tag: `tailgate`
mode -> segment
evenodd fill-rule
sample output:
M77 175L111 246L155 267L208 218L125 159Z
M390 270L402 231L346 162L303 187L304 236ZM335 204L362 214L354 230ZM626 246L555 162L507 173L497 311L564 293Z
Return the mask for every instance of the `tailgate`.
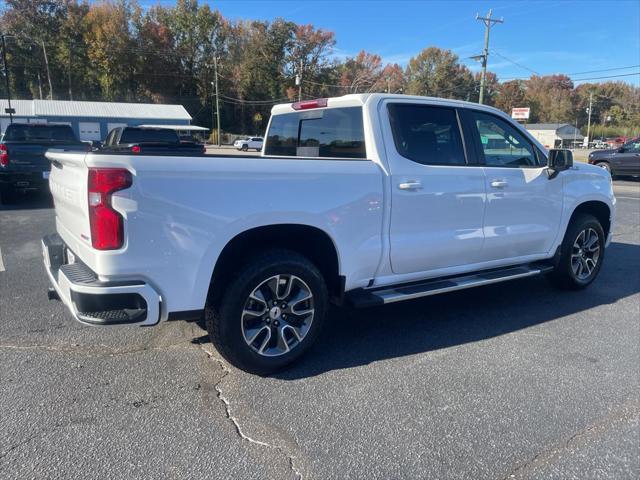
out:
M51 149L73 152L86 151L86 146L79 144L66 144L62 143L44 144L29 142L22 142L15 141L6 143L11 167L13 170L29 172L34 171L49 171L50 167L50 163L44 154Z
M48 147L43 145L28 143L12 142L7 144L7 151L12 169L19 171L44 171L49 170L49 163L45 156Z
M88 169L85 163L85 153L73 153L53 152L49 151L46 156L52 163L49 181L50 189L54 199L57 229L60 235L67 245L77 252L80 244L87 245L90 241L90 229L88 211L87 191Z

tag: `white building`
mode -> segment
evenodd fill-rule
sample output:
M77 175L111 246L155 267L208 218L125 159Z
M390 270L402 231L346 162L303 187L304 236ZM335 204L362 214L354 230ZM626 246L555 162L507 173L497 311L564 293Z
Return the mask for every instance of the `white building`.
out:
M173 105L132 103L69 101L42 100L11 100L11 107L16 110L12 121L19 123L54 123L71 125L79 139L85 141L104 140L111 129L122 126L151 125L177 125L185 126L190 125L192 118L182 105ZM7 99L0 99L0 129L3 134L10 121L9 114L4 112L8 105Z
M526 125L526 129L539 141L547 148L566 148L583 143L584 137L576 127L567 123L540 123L538 124L530 124Z

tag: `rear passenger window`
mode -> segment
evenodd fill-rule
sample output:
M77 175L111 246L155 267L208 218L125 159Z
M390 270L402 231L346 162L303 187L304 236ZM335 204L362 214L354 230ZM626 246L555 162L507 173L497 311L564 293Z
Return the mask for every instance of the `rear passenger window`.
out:
M362 107L348 107L344 108L320 109L273 116L266 144L265 155L272 155L306 157L339 158L366 158L362 112Z
M466 162L456 113L454 109L415 104L402 104L392 103L388 107L394 141L397 150L402 156L421 164L430 165L464 165Z

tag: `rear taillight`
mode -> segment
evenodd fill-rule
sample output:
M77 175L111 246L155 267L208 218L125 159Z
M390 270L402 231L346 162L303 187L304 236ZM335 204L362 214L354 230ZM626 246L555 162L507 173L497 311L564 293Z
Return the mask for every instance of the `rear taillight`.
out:
M5 167L9 166L9 158L7 148L8 147L4 144L0 144L0 166Z
M317 108L327 107L328 103L328 99L323 98L321 99L310 100L297 102L292 104L292 108L295 110L301 110Z
M141 151L141 147L139 145L135 145L131 147L131 148L132 153L140 153Z
M123 218L121 214L112 208L111 201L113 193L130 187L132 183L132 175L128 170L116 168L89 168L88 179L88 199L92 246L99 250L111 250L121 248L124 242L124 233Z

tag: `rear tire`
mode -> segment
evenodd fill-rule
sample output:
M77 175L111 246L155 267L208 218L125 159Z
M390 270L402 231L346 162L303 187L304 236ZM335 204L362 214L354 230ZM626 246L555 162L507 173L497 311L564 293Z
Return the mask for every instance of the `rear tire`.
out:
M261 375L267 375L289 365L305 353L315 341L324 321L328 307L328 292L324 279L316 266L303 256L289 250L273 249L256 255L234 273L227 287L217 300L208 300L205 310L205 322L212 342L220 353L229 363L244 371Z
M605 239L604 232L600 223L594 216L587 214L577 214L569 224L562 243L559 262L553 272L548 275L549 280L556 286L562 289L576 290L585 288L593 282L598 275L604 260L605 246Z

